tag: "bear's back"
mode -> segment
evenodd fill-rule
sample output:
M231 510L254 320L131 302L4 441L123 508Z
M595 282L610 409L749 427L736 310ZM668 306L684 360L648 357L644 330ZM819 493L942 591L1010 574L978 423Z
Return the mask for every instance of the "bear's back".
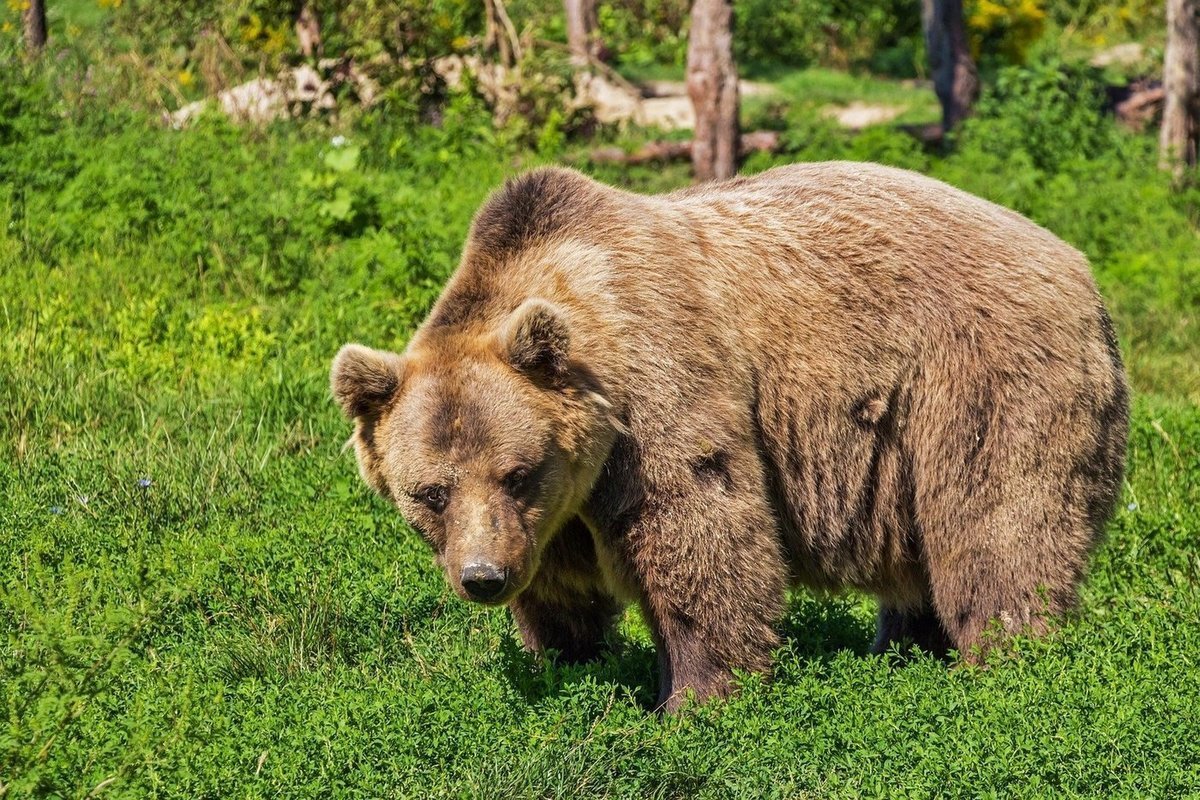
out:
M749 278L761 264L754 259L792 261L795 267L808 269L811 277L925 280L927 285L909 285L910 292L926 290L941 305L957 286L966 290L1043 293L1050 286L1068 295L1091 295L1095 289L1085 257L1048 231L1015 212L918 173L869 163L822 162L786 166L720 184L693 186L662 198L688 215L696 232L707 241L725 245L719 257ZM773 258L764 248L774 248Z

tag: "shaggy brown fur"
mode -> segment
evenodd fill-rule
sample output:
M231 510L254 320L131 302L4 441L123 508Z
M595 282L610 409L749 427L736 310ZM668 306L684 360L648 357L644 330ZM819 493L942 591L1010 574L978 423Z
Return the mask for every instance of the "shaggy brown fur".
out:
M786 586L855 587L880 597L879 651L898 641L976 653L989 626L1036 633L1073 602L1078 582L1120 488L1127 430L1128 395L1117 343L1083 255L1019 215L917 174L866 164L801 164L663 196L627 194L563 169L542 169L506 183L477 214L459 269L402 357L348 344L333 364L333 390L348 415L357 420L355 442L363 476L427 537L456 592L509 605L527 646L583 659L594 655L624 602L639 602L659 646L662 705L673 710L691 689L700 698L728 692L732 670L768 670ZM495 580L464 586L482 570Z

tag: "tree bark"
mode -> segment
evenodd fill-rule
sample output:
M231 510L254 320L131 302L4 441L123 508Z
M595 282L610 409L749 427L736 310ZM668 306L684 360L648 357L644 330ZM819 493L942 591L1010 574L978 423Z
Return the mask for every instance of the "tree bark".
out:
M1164 102L1162 124L1160 134L1160 165L1179 176L1186 166L1196 166L1200 144L1200 0L1167 0L1167 43L1164 60Z
M961 0L922 0L922 20L930 68L936 93L943 108L943 128L947 133L967 116L978 96L980 86L976 67L970 55Z
M485 12L485 31L484 44L485 50L497 52L498 62L504 68L512 68L521 58L521 51L518 36L505 7L503 0L484 0Z
M302 2L294 16L294 27L301 53L307 60L321 55L322 45L319 20L310 2Z
M732 49L732 5L730 0L693 0L687 59L687 88L696 116L692 154L695 181L721 180L734 176L737 166L739 96L737 72Z
M564 7L569 51L572 64L577 67L585 67L601 57L601 45L598 32L597 0L564 0Z
M28 50L32 53L39 53L45 46L47 39L47 28L45 0L29 0L29 4L23 13L23 19L26 43Z

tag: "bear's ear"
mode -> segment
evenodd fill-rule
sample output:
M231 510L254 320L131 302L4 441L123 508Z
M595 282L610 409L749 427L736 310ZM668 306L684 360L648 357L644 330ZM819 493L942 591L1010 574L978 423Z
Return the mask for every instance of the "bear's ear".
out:
M542 375L552 379L562 377L567 372L570 344L570 331L564 312L552 303L538 298L532 298L527 300L511 313L497 334L499 346L503 357L515 368L523 372Z
M334 359L331 371L331 388L335 398L348 418L355 419L372 413L392 397L399 388L403 373L403 359L396 354L372 349L356 344L344 345Z

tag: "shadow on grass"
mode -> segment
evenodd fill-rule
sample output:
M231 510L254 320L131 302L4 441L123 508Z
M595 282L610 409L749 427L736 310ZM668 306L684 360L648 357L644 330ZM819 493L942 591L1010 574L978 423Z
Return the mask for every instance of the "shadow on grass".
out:
M582 664L570 664L531 653L523 649L517 637L505 637L501 644L501 659L506 677L530 704L571 694L576 685L586 682L615 687L626 692L645 708L652 708L658 692L658 668L656 651L652 645L619 636L612 637L610 650L598 660ZM860 657L867 656L875 635L875 620L863 620L861 613L855 613L855 602L845 598L818 598L807 596L794 597L779 628L786 653L783 658L829 663L846 650Z
M612 686L631 696L643 707L650 709L657 695L658 668L656 652L652 646L617 636L612 637L609 649L597 660L580 664L567 663L552 656L544 656L524 650L516 636L503 639L501 643L501 657L506 678L530 704L571 694L574 688L584 683Z
M832 660L840 653L848 650L861 657L868 654L877 632L874 616L864 619L857 607L860 601L850 596L819 597L804 593L793 597L780 627L784 643L800 659L827 662Z

